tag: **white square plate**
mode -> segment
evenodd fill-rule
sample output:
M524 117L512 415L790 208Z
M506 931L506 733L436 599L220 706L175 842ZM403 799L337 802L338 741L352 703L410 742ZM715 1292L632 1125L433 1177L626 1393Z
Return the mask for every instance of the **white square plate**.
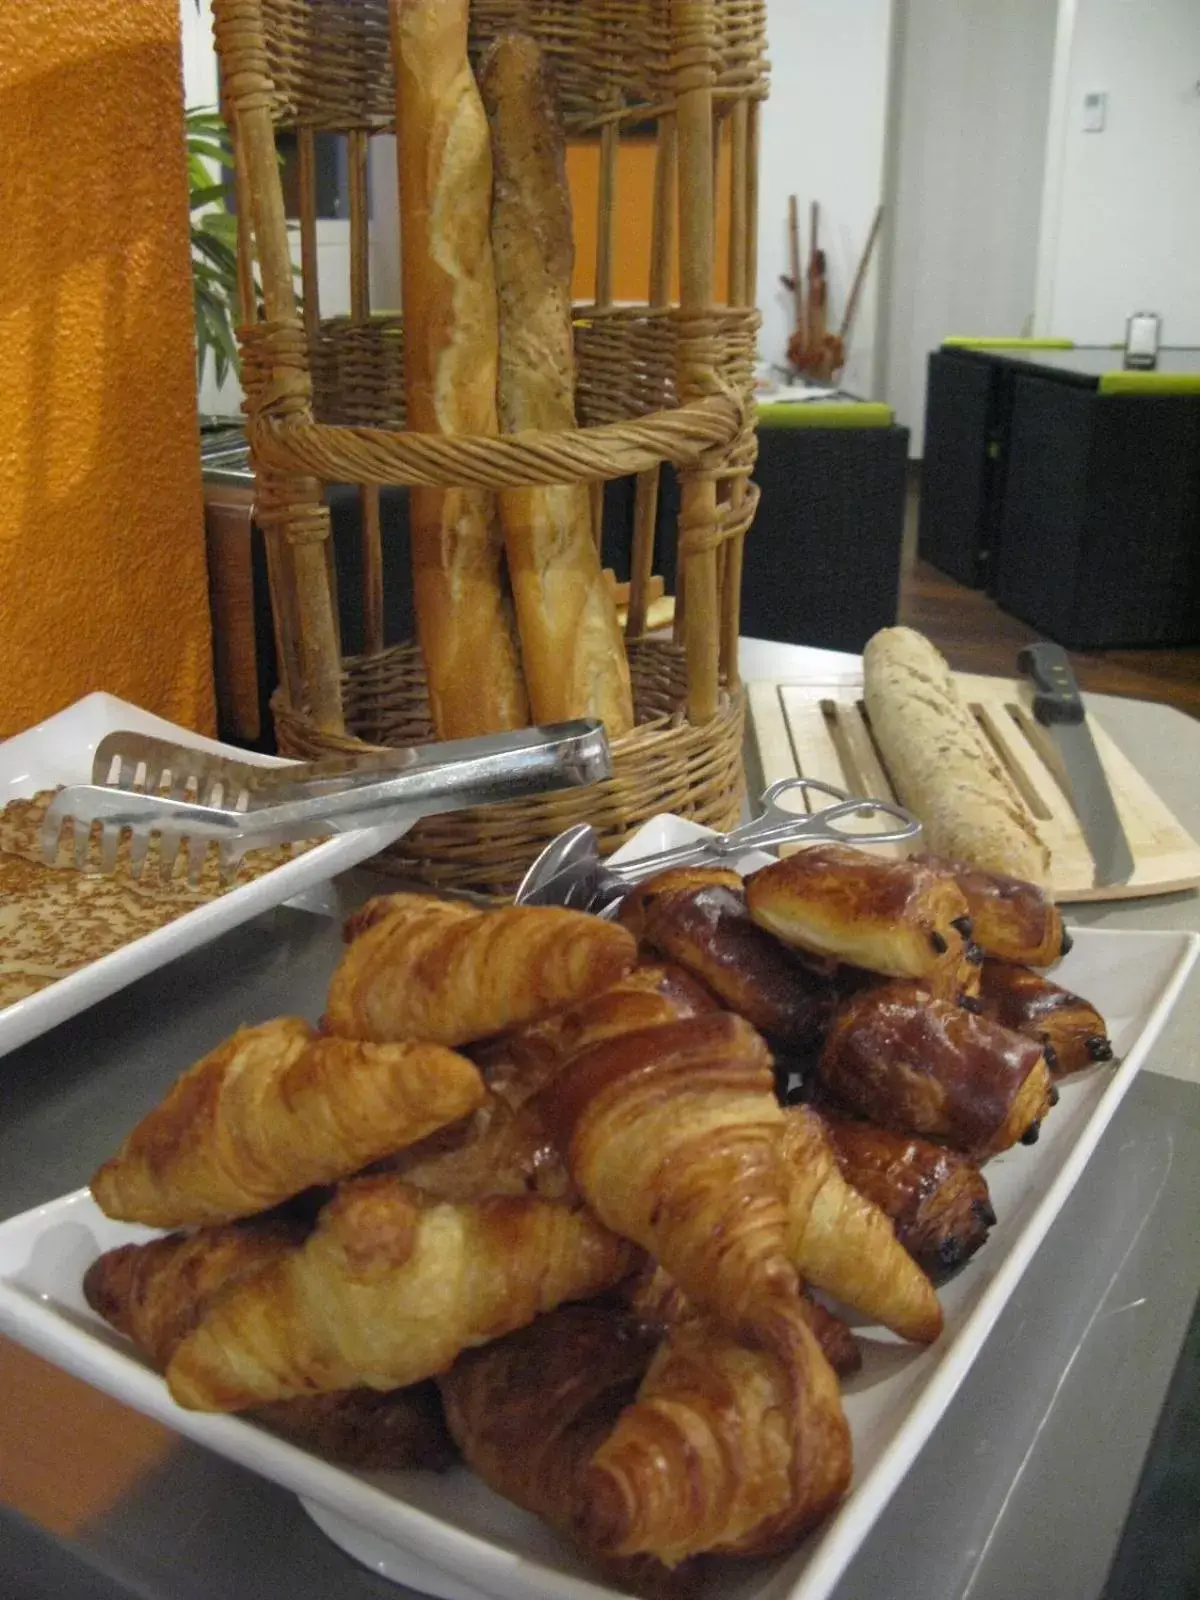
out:
M176 1408L163 1383L86 1305L79 1286L88 1263L103 1250L150 1235L148 1230L108 1221L82 1191L0 1224L0 1330L98 1388L299 1494L318 1523L351 1554L377 1571L444 1600L599 1600L614 1595L543 1525L492 1494L468 1472L361 1474L332 1466L236 1417L201 1415ZM855 1447L855 1482L841 1509L798 1550L776 1561L723 1567L713 1600L824 1600L946 1408L1156 1039L1200 949L1197 936L1170 932L1109 932L1083 928L1056 978L1102 1005L1121 1064L1098 1067L1062 1083L1060 1101L1033 1148L1016 1147L988 1165L987 1176L998 1220L984 1249L940 1291L947 1321L944 1335L929 1351L906 1346L879 1328L859 1328L865 1364L844 1390ZM650 821L620 854L624 859L694 838L705 830L677 818Z
M4 1055L144 975L265 910L296 897L384 849L413 824L409 819L346 832L310 849L264 875L230 891L0 1011L0 1055ZM0 805L58 785L90 782L94 748L107 733L119 730L136 731L259 765L282 765L280 759L245 751L193 733L106 693L94 692L44 722L0 744Z

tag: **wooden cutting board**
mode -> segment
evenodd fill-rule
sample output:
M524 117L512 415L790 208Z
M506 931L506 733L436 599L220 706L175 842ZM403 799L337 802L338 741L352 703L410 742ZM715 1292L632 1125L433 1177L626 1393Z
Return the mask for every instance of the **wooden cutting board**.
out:
M1055 749L1030 711L1031 686L1016 680L956 673L960 693L1025 800L1052 855L1051 883L1056 898L1066 901L1099 901L1152 895L1200 887L1200 848L1094 718L1088 722L1136 863L1129 883L1101 888L1093 887L1093 860L1060 778ZM748 755L752 781L765 787L782 778L799 775L823 780L853 793L888 799L898 798L872 738L863 703L861 682L759 682L748 685L750 718ZM864 821L856 825L864 834L881 825ZM905 846L879 847L902 854Z

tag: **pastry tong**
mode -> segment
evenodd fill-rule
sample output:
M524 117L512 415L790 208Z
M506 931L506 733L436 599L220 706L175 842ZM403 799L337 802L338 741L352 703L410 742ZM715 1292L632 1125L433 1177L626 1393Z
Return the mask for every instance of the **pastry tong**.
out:
M913 814L889 801L853 797L836 787L811 778L787 778L769 787L760 797L760 814L726 834L706 834L694 841L623 863L601 861L598 834L591 825L581 824L562 833L547 846L526 873L514 897L517 904L562 906L612 918L631 885L668 868L700 863L730 864L748 851L766 849L787 843L841 842L859 846L910 841L921 833L921 824ZM833 798L834 803L806 815L786 810L778 801L787 793L798 793L807 799L810 790ZM852 832L837 825L850 817L865 818L877 815L894 818L900 826L889 831Z
M44 859L55 864L68 819L72 826L75 866L87 867L99 824L99 871L112 874L123 838L129 838L129 869L135 879L143 879L154 840L159 876L170 880L186 842L187 880L197 882L212 844L217 846L222 882L231 881L246 850L465 808L493 804L601 780L611 775L610 753L602 723L577 721L418 747L264 767L135 733L117 732L104 736L95 750L91 783L64 787L49 805L40 835Z

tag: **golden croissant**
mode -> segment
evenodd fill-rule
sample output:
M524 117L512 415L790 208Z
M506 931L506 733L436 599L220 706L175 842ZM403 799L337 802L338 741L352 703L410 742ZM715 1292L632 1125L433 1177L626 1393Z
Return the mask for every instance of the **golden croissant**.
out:
M789 1243L793 1260L806 1280L907 1339L923 1344L935 1341L942 1329L942 1309L929 1279L897 1240L891 1220L875 1205L844 1180L821 1118L811 1107L800 1105L785 1110L781 1145L792 1181L789 1198Z
M219 1293L295 1248L303 1230L273 1220L229 1225L122 1246L101 1255L88 1269L83 1284L87 1304L144 1351L157 1369L163 1371L178 1345L203 1318ZM384 1393L358 1388L274 1403L256 1409L248 1415L296 1443L343 1464L366 1468L445 1468L456 1454L446 1430L436 1386L425 1383Z
M836 1377L807 1328L799 1324L800 1338L788 1364L762 1349L748 1348L709 1317L699 1317L670 1327L631 1404L596 1450L583 1481L579 1522L585 1544L619 1556L651 1555L670 1567L699 1554L761 1555L786 1547L830 1510L848 1487L851 1474L851 1444Z
M771 1057L761 1037L741 1018L722 1012L612 1036L572 1057L534 1102L590 1207L608 1227L641 1245L663 1265L688 1297L737 1331L766 1339L777 1317L795 1306L799 1283L788 1253L787 1177L780 1149L782 1114L774 1094Z
M342 1183L305 1244L225 1292L175 1351L166 1372L173 1398L190 1409L236 1411L270 1400L360 1386L383 1390L402 1387L443 1371L460 1351L521 1326L565 1300L589 1297L618 1281L633 1263L633 1251L585 1213L536 1198L497 1197L472 1205L436 1201L386 1174Z
M334 1035L378 1041L421 1039L453 1046L483 1039L567 1006L618 981L635 964L637 943L618 925L578 912L554 908L514 907L486 912L415 894L397 894L369 904L348 929L352 939L332 977L323 1025Z
M967 901L952 877L907 859L883 859L857 847L832 844L808 848L761 869L746 879L747 906L754 921L787 944L883 975L928 979L946 967L956 968L966 947L969 924Z
M474 1052L488 1085L488 1099L471 1117L388 1159L386 1166L417 1187L450 1200L475 1200L491 1193L537 1193L549 1198L567 1200L575 1198L573 1181L530 1101L574 1052L619 1032L719 1009L714 999L682 970L660 964L641 964L611 987L572 1006L486 1043Z
M199 1323L220 1292L294 1248L303 1231L274 1221L257 1221L169 1236L113 1249L93 1261L84 1278L84 1294L89 1306L142 1349L159 1371L164 1370L178 1344ZM427 1383L383 1393L361 1388L279 1402L255 1409L250 1416L296 1443L339 1463L365 1468L421 1468L440 1470L452 1462L456 1453L446 1430L436 1386Z
M652 1260L647 1260L645 1266L632 1274L619 1291L635 1316L646 1323L663 1329L701 1314L664 1269ZM848 1377L861 1368L862 1354L854 1335L846 1323L814 1298L805 1288L800 1295L800 1310L827 1360L839 1377Z
M574 1185L558 1150L531 1109L522 1104L515 1107L492 1092L472 1115L373 1165L372 1172L388 1171L425 1193L450 1201L478 1201L490 1195L538 1195L547 1199L570 1202L576 1198Z
M317 1036L302 1018L283 1018L242 1030L188 1070L92 1178L92 1194L106 1215L159 1227L215 1224L264 1211L306 1188L344 1176L466 1114L480 1104L486 1091L476 1068L463 1057L436 1045L408 1043L377 1045Z
M658 1329L619 1309L591 1304L564 1306L511 1335L463 1354L438 1381L450 1431L466 1462L490 1488L576 1541L623 1591L659 1596L689 1592L656 1562L605 1560L587 1539L581 1524L583 1477L592 1456L634 1397L662 1336Z
M197 1325L220 1291L291 1253L304 1239L303 1227L273 1220L249 1222L203 1229L193 1234L175 1233L140 1244L130 1243L104 1253L90 1264L83 1281L84 1296L91 1308L143 1350L157 1369L163 1371L177 1347Z
M614 985L540 1021L526 1025L482 1046L475 1054L489 1088L517 1109L546 1085L571 1055L610 1036L722 1009L711 994L679 966L655 962L642 962Z
M930 996L915 984L895 982L858 992L842 1002L836 1011L817 1066L823 1092L861 1116L884 1127L940 1139L979 1159L998 1153L1018 1141L1033 1142L1052 1102L1051 1082L1039 1043L961 1007Z

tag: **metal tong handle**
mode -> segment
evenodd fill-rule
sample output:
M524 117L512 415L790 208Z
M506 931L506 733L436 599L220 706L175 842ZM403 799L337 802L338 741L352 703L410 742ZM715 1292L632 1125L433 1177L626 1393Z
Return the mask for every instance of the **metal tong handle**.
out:
M778 781L762 793L762 814L730 831L626 863L605 862L605 871L626 882L636 882L650 870L657 871L710 859L726 859L754 849L765 849L789 842L840 842L860 845L904 842L918 837L922 825L914 815L891 801L850 797L846 792L820 780L796 776ZM781 796L792 791L805 792L811 789L833 797L835 803L809 815L798 815L777 804ZM834 825L849 817L866 817L876 814L892 816L902 825L894 831L862 833L845 830Z
M46 860L56 860L60 832L67 816L75 818L76 863L82 866L88 855L91 823L102 822L102 871L112 871L122 830L132 829L139 872L152 831L162 834L162 850L172 863L184 836L190 840L189 863L197 872L204 853L200 841L218 841L225 875L247 848L366 826L407 813L410 818L482 804L489 804L602 780L611 774L611 756L602 725L595 721L576 721L424 747L408 771L314 796L247 811L200 805L184 799L93 785L72 786L61 791L48 808L41 836Z
M215 753L134 731L116 730L102 737L94 751L91 782L95 785L148 793L164 792L177 799L190 798L189 790L197 789L197 803L212 804L211 796L219 784L222 809L242 809L235 803L244 791L250 809L283 797L296 798L360 784L411 770L427 757L428 746L330 756L313 761L263 765ZM138 771L144 775L135 789Z

